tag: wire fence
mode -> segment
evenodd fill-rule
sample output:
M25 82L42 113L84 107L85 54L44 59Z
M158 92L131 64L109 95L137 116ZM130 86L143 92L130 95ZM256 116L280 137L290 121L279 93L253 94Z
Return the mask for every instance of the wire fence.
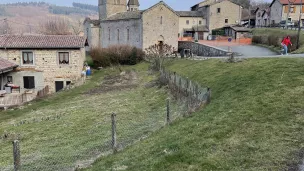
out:
M70 113L63 113L58 109L57 115L46 116L26 119L16 123L12 123L14 128L34 130L34 127L44 125L50 129L54 129L51 134L41 133L32 137L26 137L26 135L7 133L0 135L0 146L4 146L5 148L0 149L0 171L20 170L25 171L52 171L56 170L65 171L70 171L89 166L99 157L115 153L129 146L146 138L151 134L178 119L210 102L211 92L209 88L202 87L198 84L186 78L182 77L174 73L163 70L161 72L160 80L167 85L171 93L170 97L161 103L163 107L143 113L134 109L131 113L127 111L119 113L108 113L106 115L96 112L91 114L99 117L93 120L89 114L86 119L81 121L82 124L91 123L89 127L82 127L74 121L75 116L70 115L75 111L70 111ZM68 134L69 130L77 131L77 137L73 134ZM29 138L33 141L24 141ZM123 106L116 106L123 109Z

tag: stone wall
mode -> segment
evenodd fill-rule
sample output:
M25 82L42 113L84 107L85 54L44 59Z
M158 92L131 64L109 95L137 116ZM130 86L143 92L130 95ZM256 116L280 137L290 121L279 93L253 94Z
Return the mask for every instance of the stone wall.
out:
M213 57L227 56L228 51L214 47L206 45L205 45L198 43L186 41L179 41L178 44L178 51L180 52L184 49L188 49L192 50L192 53L198 56Z
M139 19L131 19L129 20L124 20L106 21L102 21L101 26L101 33L102 31L101 39L101 43L102 47L106 48L112 45L127 45L134 46L140 48L142 48L142 39L141 37L142 33L141 20ZM128 29L129 31L129 37L128 34Z
M114 1L116 0L99 0L99 18L101 19L105 19L110 16L116 13L125 12L127 11L127 1L125 0L119 0L120 4L116 4Z
M84 31L85 35L87 38L89 45L89 47L85 50L88 51L92 48L101 46L100 45L99 41L100 39L100 30L99 26L93 26L95 25L88 23L90 22L86 22L84 25Z
M21 89L24 89L23 76L35 76L35 81L36 91L40 90L47 85L49 86L51 92L55 92L55 81L64 81L64 85L66 85L66 81L70 81L73 82L80 78L81 78L81 73L85 59L85 49L84 48L80 49L73 49L51 50L25 50L28 51L32 51L34 55L34 65L22 65L21 60L22 50L0 50L0 55L4 58L9 60L19 65L15 72L9 74L13 77L13 83L21 86ZM59 65L58 58L58 52L69 52L70 56L70 63L67 65ZM42 79L44 81L38 81Z
M160 2L159 4L154 6L148 10L144 12L142 17L143 37L143 49L145 49L152 45L159 43L159 41L163 41L163 43L168 44L172 46L176 49L178 45L179 20L179 16L173 11L171 9L167 8L167 6Z

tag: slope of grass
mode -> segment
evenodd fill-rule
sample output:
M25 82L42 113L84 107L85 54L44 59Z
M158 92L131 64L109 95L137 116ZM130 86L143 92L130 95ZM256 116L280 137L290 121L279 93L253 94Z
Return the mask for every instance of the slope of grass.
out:
M70 170L78 165L85 165L99 155L110 151L111 137L111 112L117 113L117 127L118 147L126 145L158 129L164 125L165 101L167 97L167 93L165 89L153 88L147 88L143 85L154 78L155 80L155 75L148 75L147 70L147 64L140 64L132 67L122 67L123 70L128 69L134 69L138 72L135 81L139 84L135 87L116 89L114 85L109 87L111 91L103 91L98 94L91 93L85 93L93 89L99 90L104 87L100 85L104 75L109 74L114 75L119 73L118 69L108 69L95 73L92 79L83 86L74 89L70 91L62 92L44 99L34 102L21 109L0 112L0 170L12 170L13 159L11 141L19 138L21 147L21 156L22 170L36 171L55 170ZM118 86L124 83L114 83Z
M297 33L297 31L295 30L291 30L276 28L257 28L253 30L253 35L260 35L258 36L264 35L268 35L270 34L274 36L282 38L287 36L288 35L296 35ZM304 53L304 37L303 32L301 29L300 40L300 45L299 49L296 50L291 53L293 53L297 54ZM275 51L280 53L281 47L277 47L271 46L270 49ZM295 45L296 47L296 42L292 42L294 47ZM267 45L263 45L266 47L267 47Z
M144 171L170 171L174 170L183 171L218 170L228 171L287 170L296 170L303 156L304 138L303 134L304 128L304 59L276 58L278 59L252 59L233 64L225 63L219 60L195 61L183 60L177 61L170 65L170 69L212 88L212 103L200 112L194 113L192 117L181 120L155 134L151 137L117 154L98 160L92 167L87 169L91 171L110 170Z

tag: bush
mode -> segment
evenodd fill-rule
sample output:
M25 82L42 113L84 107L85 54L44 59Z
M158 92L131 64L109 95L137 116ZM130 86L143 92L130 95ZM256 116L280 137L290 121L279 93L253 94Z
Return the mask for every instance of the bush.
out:
M135 47L130 46L126 45L122 45L118 46L111 46L108 48L92 48L90 54L94 62L94 66L97 67L101 67L99 66L105 67L115 65L134 65L138 63L143 60L144 54L142 50Z
M281 48L281 43L284 37L288 36L286 35L280 35L274 34L270 34L268 35L254 35L252 39L252 42L256 44L262 44L264 45L277 47ZM295 43L296 45L297 40L297 36L296 34L292 34L291 36L290 34L291 42L295 45L288 48L291 52L296 50L296 48Z

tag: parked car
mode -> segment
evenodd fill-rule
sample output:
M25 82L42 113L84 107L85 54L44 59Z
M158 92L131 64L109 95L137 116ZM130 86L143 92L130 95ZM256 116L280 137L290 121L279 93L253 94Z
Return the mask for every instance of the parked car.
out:
M281 28L282 27L285 27L286 25L286 20L282 20L280 23ZM293 27L294 26L294 22L290 21L288 21L287 26L288 27Z

